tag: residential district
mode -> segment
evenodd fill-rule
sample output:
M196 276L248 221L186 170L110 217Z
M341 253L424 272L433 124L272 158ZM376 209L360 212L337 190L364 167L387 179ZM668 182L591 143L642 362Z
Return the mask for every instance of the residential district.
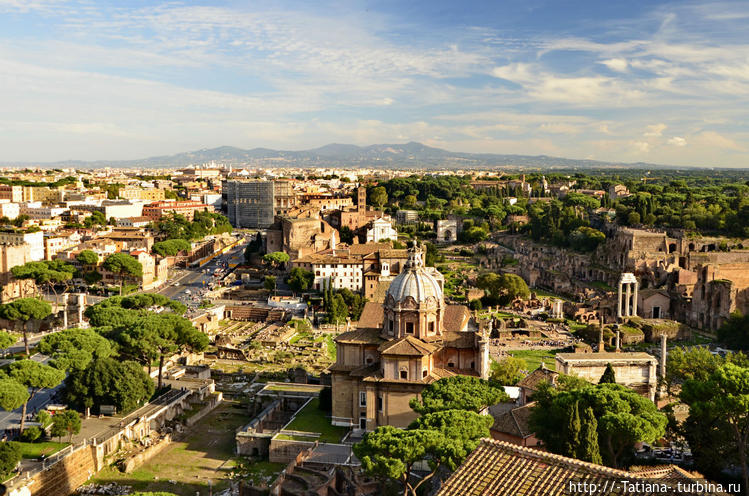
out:
M184 495L360 495L747 494L749 464L749 252L749 184L745 171L609 170L417 170L252 168L211 163L179 169L4 169L0 181L0 455L1 495L26 496L161 494Z

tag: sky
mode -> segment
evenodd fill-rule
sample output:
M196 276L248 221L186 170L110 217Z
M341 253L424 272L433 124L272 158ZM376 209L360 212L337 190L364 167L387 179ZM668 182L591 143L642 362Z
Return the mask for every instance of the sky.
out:
M622 162L645 162L691 166L749 167L749 2L507 0L478 1L249 1L171 2L80 0L0 0L0 161L125 160L223 146L301 150L336 142L363 145L414 141L454 151L543 155Z

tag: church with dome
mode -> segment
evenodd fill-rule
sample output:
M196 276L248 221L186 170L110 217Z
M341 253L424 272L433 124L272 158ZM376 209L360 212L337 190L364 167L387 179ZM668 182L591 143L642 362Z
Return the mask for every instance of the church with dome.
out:
M489 352L487 335L481 333L467 306L446 304L443 297L444 278L434 267L425 267L422 249L416 246L409 249L408 258L401 273L392 280L383 296L366 304L356 330L341 333L336 339L337 361L330 367L332 384L332 421L334 425L351 426L358 432L371 431L382 425L405 427L418 416L409 406L409 401L417 396L429 383L458 374L487 378L489 373Z

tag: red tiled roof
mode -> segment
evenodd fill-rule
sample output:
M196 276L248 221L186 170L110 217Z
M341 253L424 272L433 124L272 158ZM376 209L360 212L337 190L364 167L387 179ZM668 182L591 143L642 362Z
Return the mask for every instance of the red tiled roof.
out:
M633 483L637 481L653 484L655 482L667 484L674 482L667 477L661 479L657 471L652 473L656 478L648 479L642 475L649 473L645 471L632 473L512 444L505 442L487 439L483 439L479 445L445 483L436 496L529 496L566 495L570 494L569 481L578 480L596 484L602 489L607 483L609 488L614 481L618 483L613 491L600 491L595 494L617 494L623 496L644 496L665 494L636 488ZM626 480L633 484L626 487L621 483ZM691 494L714 495L719 493L693 493Z

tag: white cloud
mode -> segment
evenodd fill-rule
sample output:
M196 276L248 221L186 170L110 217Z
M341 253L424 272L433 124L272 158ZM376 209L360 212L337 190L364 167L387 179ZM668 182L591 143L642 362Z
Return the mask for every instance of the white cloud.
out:
M613 71L620 72L626 72L628 68L628 63L626 59L622 58L613 58L611 59L604 60L600 62L606 66Z
M660 123L659 124L649 125L646 127L646 131L643 134L644 137L660 137L665 129L667 128L667 124Z
M674 136L667 141L668 144L673 145L678 147L682 147L687 145L687 141L686 139L682 137Z

